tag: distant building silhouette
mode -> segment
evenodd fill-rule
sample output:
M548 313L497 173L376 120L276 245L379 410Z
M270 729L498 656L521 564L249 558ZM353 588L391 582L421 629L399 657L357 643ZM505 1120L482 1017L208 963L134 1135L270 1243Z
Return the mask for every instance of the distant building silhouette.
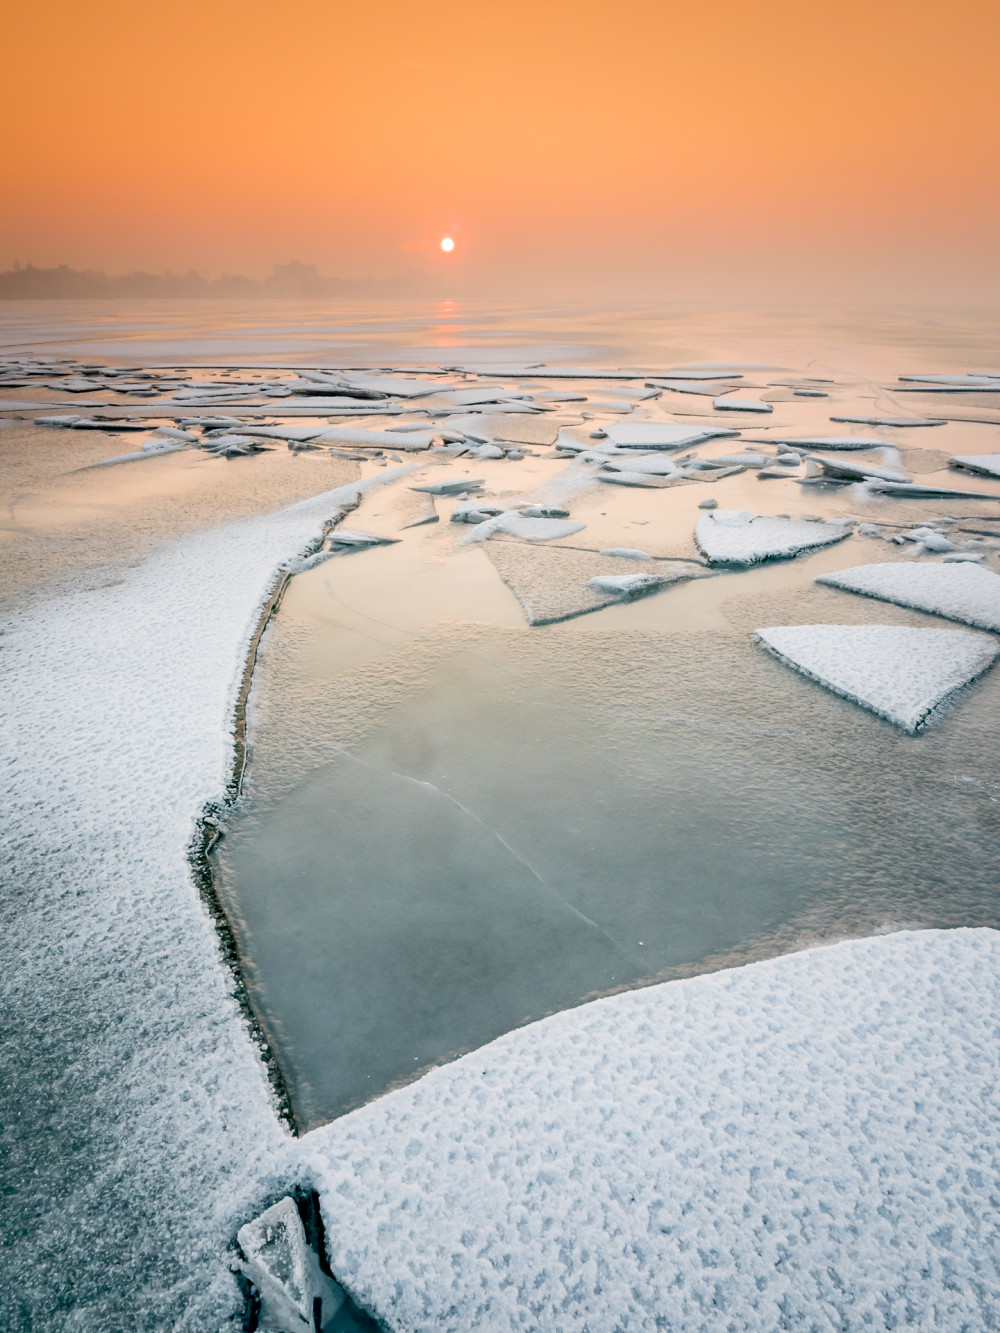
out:
M212 280L196 272L153 274L141 272L110 276L94 270L78 271L63 265L50 269L15 263L13 269L0 273L0 300L49 299L263 298L302 299L349 297L364 298L436 295L434 281L413 272L381 280L370 277L352 279L321 276L316 265L295 261L275 266L271 275L261 281L240 275L225 274Z

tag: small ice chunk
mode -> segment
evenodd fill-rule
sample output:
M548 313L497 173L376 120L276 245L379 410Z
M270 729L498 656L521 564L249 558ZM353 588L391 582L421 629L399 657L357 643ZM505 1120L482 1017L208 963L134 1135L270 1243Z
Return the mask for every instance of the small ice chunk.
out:
M698 508L704 510L713 510L718 508L718 501L712 497L707 497L698 503Z
M599 554L603 556L645 561L652 558L648 553L637 548L618 547L601 550Z
M969 563L982 564L986 558L984 554L978 554L972 551L958 551L945 554L942 558L943 563Z
M525 517L546 518L569 518L569 510L556 505L532 504L523 506L520 511Z
M794 396L814 398L824 398L829 395L824 391L813 389L797 388L792 391Z
M468 450L469 456L478 460L499 460L505 457L504 451L494 444L490 443L484 443Z
M878 625L805 625L763 628L756 632L756 640L781 660L834 692L867 708L913 734L944 699L988 669L1000 651L1000 644L987 635L973 632Z
M41 416L34 419L34 424L47 426L67 428L71 427L79 421L84 419L77 415L60 414L56 415Z
M959 621L976 628L1000 632L1000 576L975 564L950 560L948 564L919 564L890 562L867 564L818 576L818 583Z
M244 1257L241 1267L260 1297L259 1327L289 1333L307 1333L327 1327L347 1299L344 1290L322 1271L317 1256L308 1244L294 1200L286 1196L254 1220L240 1228L237 1238Z

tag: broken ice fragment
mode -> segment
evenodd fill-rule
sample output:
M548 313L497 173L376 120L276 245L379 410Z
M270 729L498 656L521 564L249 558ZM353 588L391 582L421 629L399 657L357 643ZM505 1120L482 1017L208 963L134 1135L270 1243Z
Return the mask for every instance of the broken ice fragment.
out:
M259 1328L279 1333L315 1333L329 1326L335 1314L347 1301L346 1293L321 1269L318 1257L309 1245L294 1201L287 1196L240 1229L237 1238L244 1255L243 1272L257 1290L260 1300Z
M617 547L603 550L599 552L600 556L630 559L635 560L647 560L651 559L649 554L637 548Z
M761 628L755 639L786 664L807 675L835 693L860 704L913 734L944 699L988 669L1000 651L1000 645L987 635L973 632L888 626L808 625Z

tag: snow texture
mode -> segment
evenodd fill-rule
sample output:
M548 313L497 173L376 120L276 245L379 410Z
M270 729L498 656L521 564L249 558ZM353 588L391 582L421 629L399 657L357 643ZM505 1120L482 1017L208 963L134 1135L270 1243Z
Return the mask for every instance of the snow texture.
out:
M360 1301L395 1330L592 1333L756 1333L767 1330L885 1333L886 1329L977 1330L995 1327L1000 1311L994 1204L1000 1159L995 1088L1000 1066L1000 934L984 929L903 933L841 944L600 1000L521 1029L306 1137L321 1195L332 1269Z
M695 530L696 545L711 563L750 565L770 558L794 556L800 552L826 546L843 539L851 530L850 524L806 522L782 518L756 517L751 512L717 509L698 518Z
M1000 576L973 563L925 564L907 562L868 564L819 576L816 581L822 584L938 615L982 629L1000 632Z
M1000 644L983 633L877 625L801 625L758 629L756 639L784 662L845 698L853 700L911 733L918 730L942 701L988 669L1000 651Z

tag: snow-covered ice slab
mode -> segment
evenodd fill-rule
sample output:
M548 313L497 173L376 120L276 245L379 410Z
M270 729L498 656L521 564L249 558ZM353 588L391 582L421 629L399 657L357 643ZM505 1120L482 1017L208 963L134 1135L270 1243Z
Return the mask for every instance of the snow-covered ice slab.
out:
M837 423L847 423L904 428L942 426L948 423L943 419L932 419L909 417L870 415L837 415L829 417L831 421Z
M811 476L824 475L832 479L853 482L867 480L871 478L908 484L911 480L908 474L897 470L870 465L850 463L842 460L806 456L807 475Z
M669 450L683 448L714 438L739 435L738 430L715 427L695 427L665 422L609 423L604 429L610 443L617 448Z
M716 397L713 402L713 407L717 410L726 410L763 413L773 413L773 407L770 403L739 397Z
M914 932L854 941L600 1000L521 1029L305 1138L321 1197L332 1269L362 1303L398 1333L551 1330L567 1333L752 1330L987 1329L1000 1317L992 1195L998 1168L996 1086L1000 1020L1000 933L982 929Z
M1000 631L1000 576L974 563L920 563L907 561L869 564L818 576L818 583L934 614L982 629Z
M954 456L948 461L952 466L974 472L981 475L1000 478L1000 453L965 456Z
M774 438L768 442L783 446L839 450L864 450L893 447L891 441L875 437L852 435L839 435L823 436L806 436Z
M756 638L775 656L839 695L854 701L910 732L916 732L939 704L985 671L1000 652L1000 645L987 635L963 631L872 625L827 625L776 626L757 630Z
M695 530L696 545L710 562L740 565L750 565L771 558L793 556L801 552L826 546L845 538L852 530L850 523L810 522L779 518L754 516L750 511L718 509L699 516Z

